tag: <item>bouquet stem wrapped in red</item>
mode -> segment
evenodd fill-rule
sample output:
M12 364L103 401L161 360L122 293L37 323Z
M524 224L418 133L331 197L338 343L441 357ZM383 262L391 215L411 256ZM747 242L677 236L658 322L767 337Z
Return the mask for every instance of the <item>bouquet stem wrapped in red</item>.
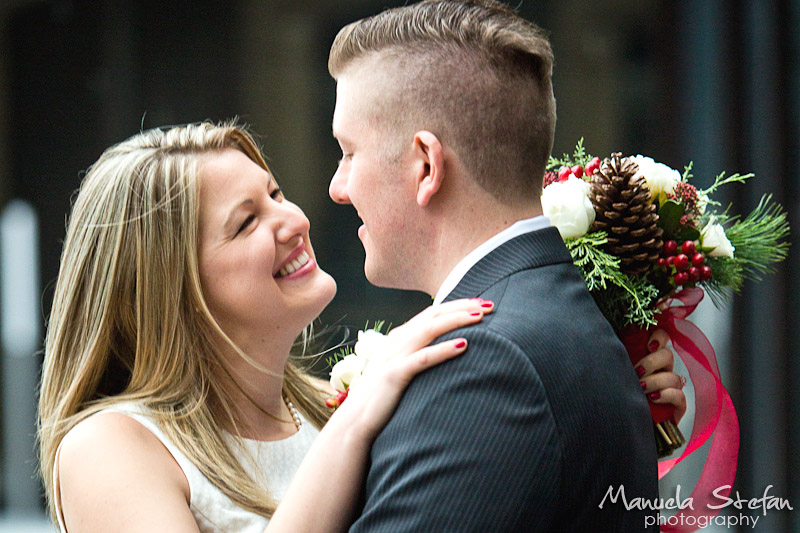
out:
M686 441L675 421L674 408L671 404L657 404L650 401L649 406L656 432L656 439L659 457L668 456L683 445ZM635 366L644 357L649 354L648 343L651 333L651 329L646 329L633 325L629 325L617 334L628 352L631 363Z

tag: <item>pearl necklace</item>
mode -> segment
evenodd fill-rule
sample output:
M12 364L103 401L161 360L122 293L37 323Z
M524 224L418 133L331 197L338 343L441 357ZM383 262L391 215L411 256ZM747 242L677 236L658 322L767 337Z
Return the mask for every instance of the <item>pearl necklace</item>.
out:
M283 398L286 405L292 417L294 423L298 433L303 423L298 410L296 409L291 400L289 400L284 394Z

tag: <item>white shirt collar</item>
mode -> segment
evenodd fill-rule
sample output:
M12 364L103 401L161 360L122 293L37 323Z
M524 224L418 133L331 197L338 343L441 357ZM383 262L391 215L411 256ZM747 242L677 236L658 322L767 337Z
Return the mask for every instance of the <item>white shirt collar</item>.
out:
M467 272L480 260L502 244L520 235L552 226L549 219L543 216L537 216L532 218L521 220L495 235L473 250L457 263L442 283L434 298L433 305L439 305L446 297L458 284Z

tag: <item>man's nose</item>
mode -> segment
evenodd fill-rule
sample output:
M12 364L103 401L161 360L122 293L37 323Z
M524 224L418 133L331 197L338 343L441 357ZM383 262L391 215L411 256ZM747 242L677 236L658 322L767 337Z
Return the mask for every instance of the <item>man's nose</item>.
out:
M347 191L347 179L338 169L332 178L329 187L329 195L333 201L339 204L351 204Z

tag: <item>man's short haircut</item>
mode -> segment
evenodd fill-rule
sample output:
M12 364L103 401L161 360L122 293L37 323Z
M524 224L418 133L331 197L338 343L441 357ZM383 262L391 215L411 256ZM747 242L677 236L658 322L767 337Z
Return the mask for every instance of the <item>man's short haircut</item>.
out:
M336 80L350 65L377 58L390 77L387 90L380 95L385 124L400 135L402 144L409 141L408 136L422 129L431 131L456 151L468 172L484 189L502 201L514 203L537 197L541 191L543 173L552 148L556 117L552 83L553 54L547 36L541 28L517 15L508 5L492 0L426 0L416 4L387 10L377 15L354 22L340 30L332 46L329 58L329 71Z

